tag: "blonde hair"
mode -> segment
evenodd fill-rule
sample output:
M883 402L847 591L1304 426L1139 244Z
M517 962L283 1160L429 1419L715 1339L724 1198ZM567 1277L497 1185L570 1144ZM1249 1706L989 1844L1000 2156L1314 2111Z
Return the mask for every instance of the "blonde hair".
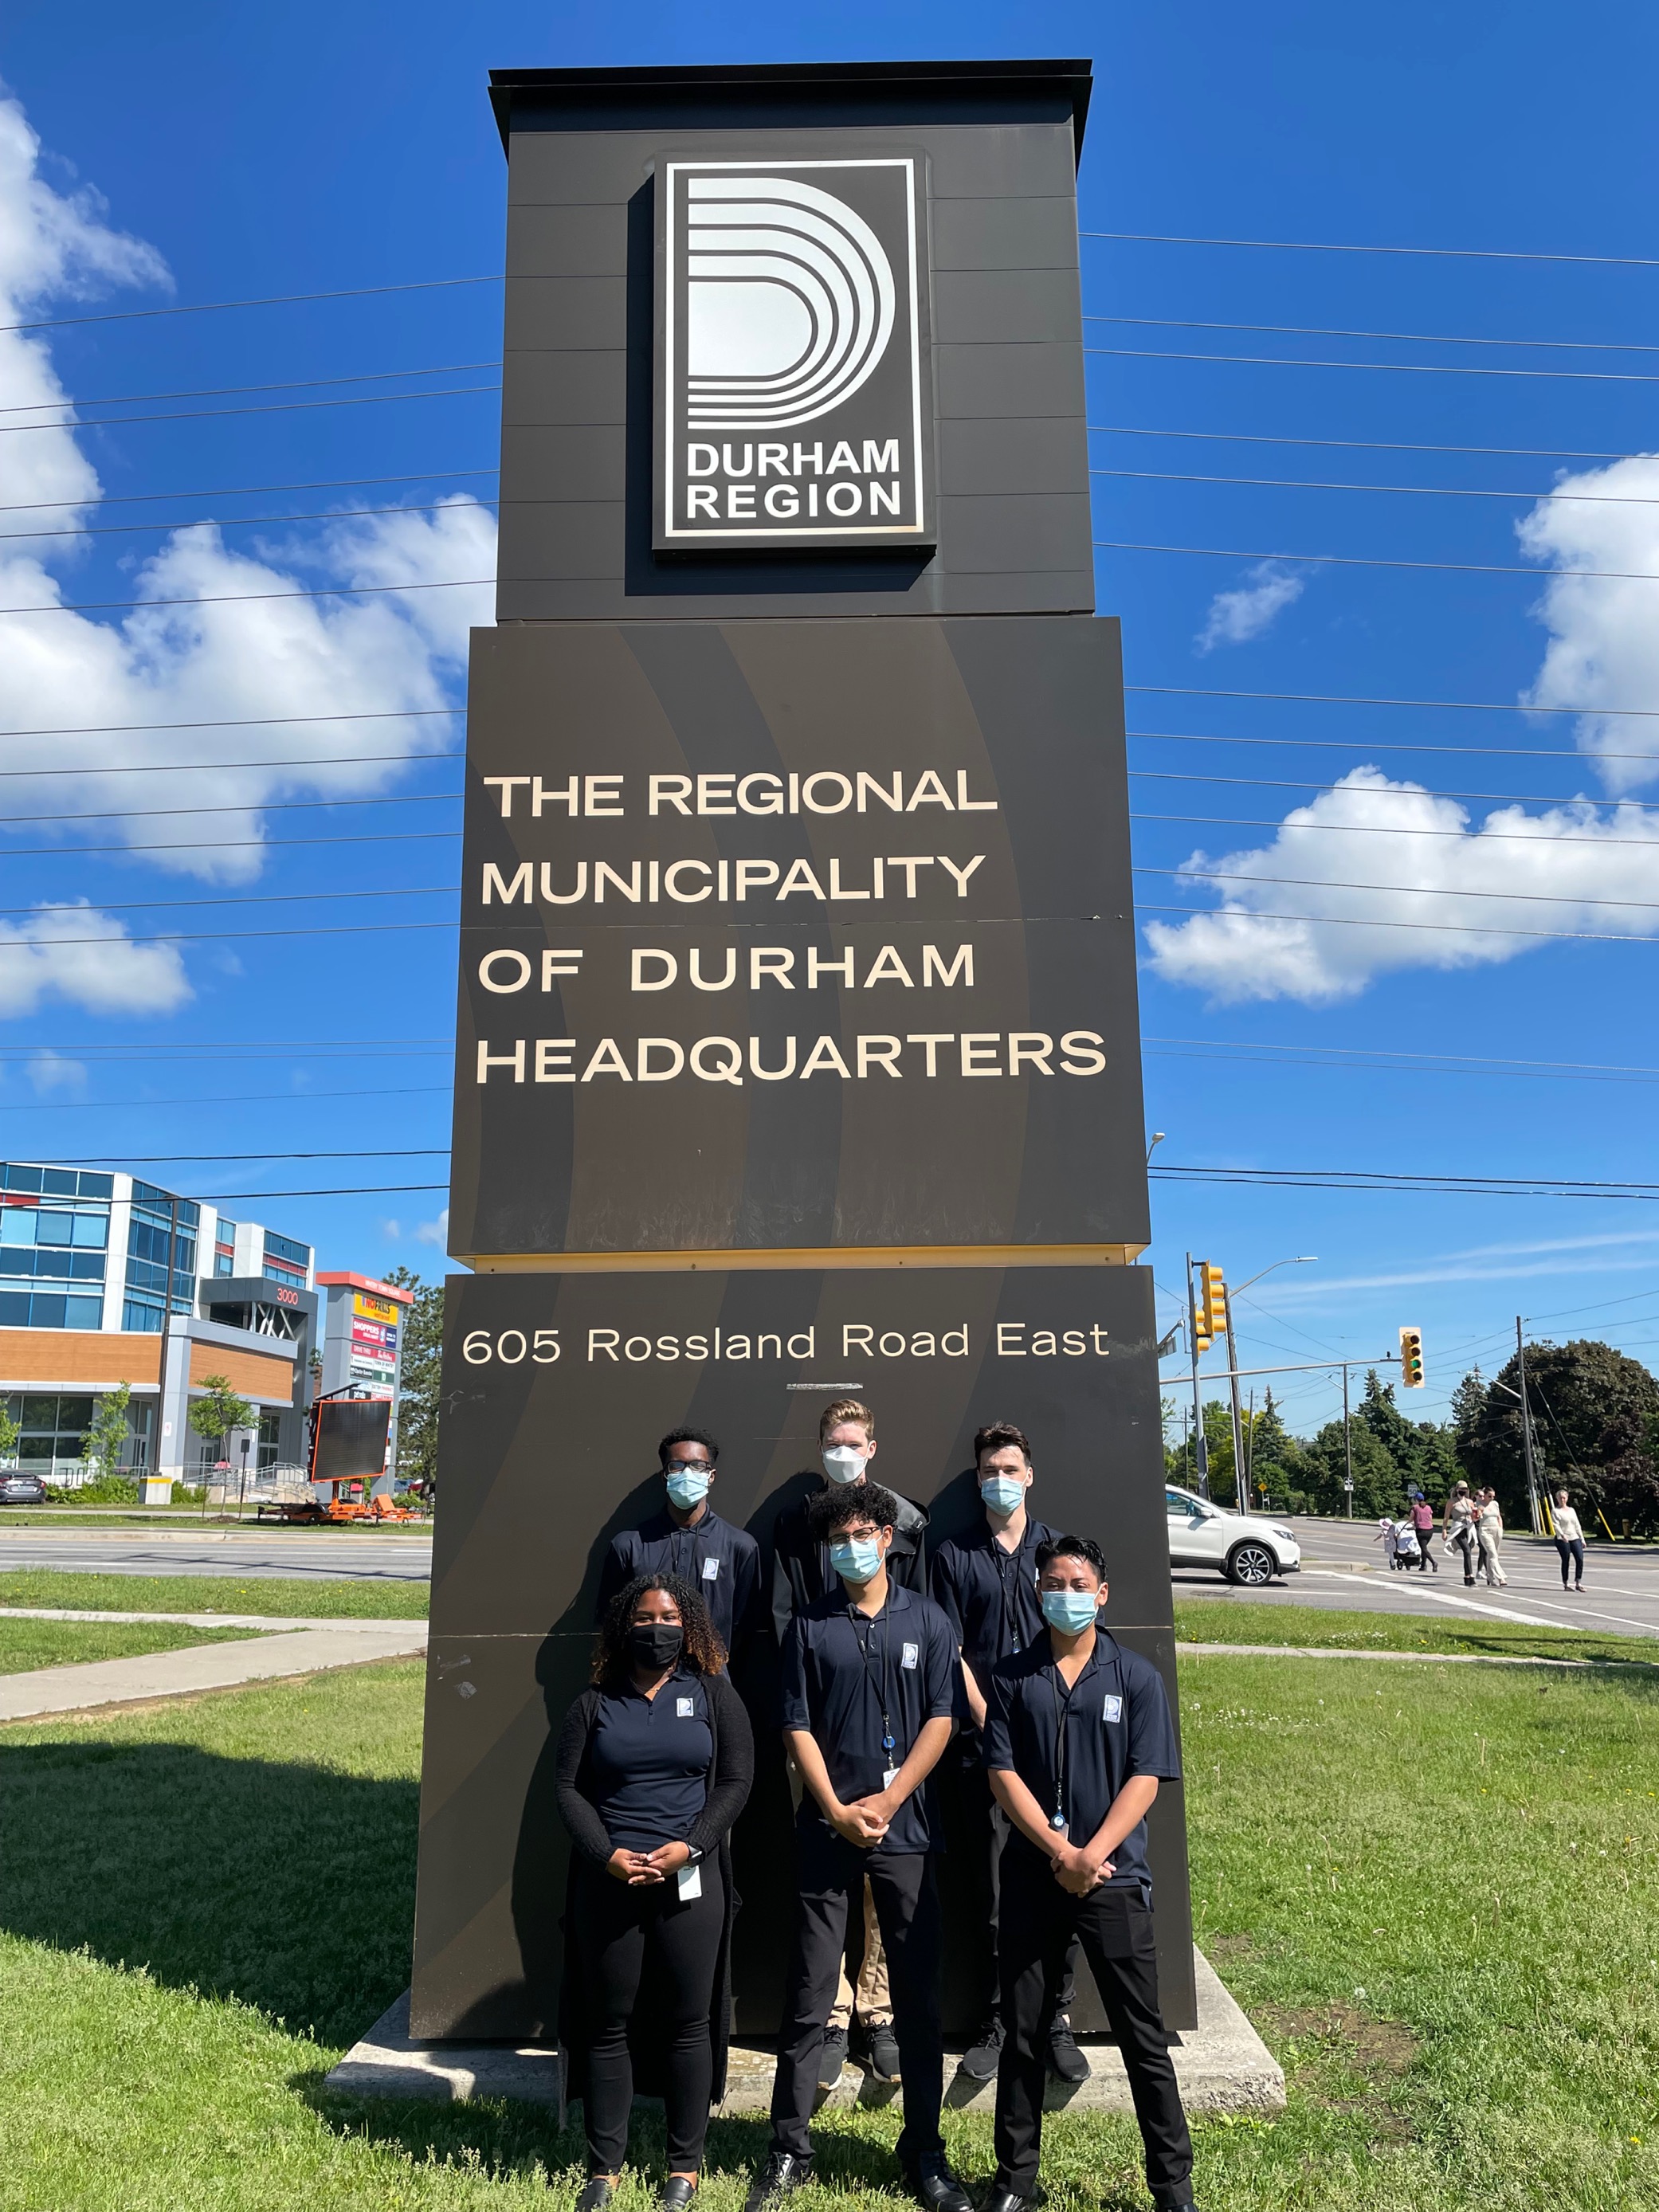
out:
M863 1427L869 1441L875 1441L875 1425L873 1413L864 1403L855 1399L846 1398L834 1401L824 1410L820 1417L819 1437L821 1444L832 1429L844 1423L856 1424Z

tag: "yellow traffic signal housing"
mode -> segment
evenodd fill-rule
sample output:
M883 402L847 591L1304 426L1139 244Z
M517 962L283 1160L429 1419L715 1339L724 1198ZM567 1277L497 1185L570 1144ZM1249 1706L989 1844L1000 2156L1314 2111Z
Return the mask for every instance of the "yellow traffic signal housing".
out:
M1226 1293L1221 1269L1213 1263L1205 1261L1200 1264L1200 1326L1211 1339L1227 1333Z
M1189 1275L1188 1286L1191 1310L1191 1325L1194 1349L1200 1355L1210 1351L1216 1333L1212 1324L1207 1296L1207 1281L1212 1270L1210 1262L1205 1261L1198 1263L1198 1281L1195 1286Z
M1407 1389L1425 1388L1425 1377L1421 1329L1413 1327L1401 1327L1399 1331L1400 1352L1403 1386Z

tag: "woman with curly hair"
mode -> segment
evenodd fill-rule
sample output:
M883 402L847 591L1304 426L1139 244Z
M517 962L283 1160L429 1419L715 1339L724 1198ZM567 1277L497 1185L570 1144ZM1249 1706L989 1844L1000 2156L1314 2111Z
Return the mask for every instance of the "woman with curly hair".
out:
M679 1577L660 1573L636 1577L613 1599L596 1642L591 1686L569 1707L557 1746L557 1804L574 1845L567 1896L565 1977L560 2001L559 2036L563 2094L583 2100L591 2174L577 2212L604 2212L620 2179L635 2085L665 2100L669 2173L659 2202L666 2212L688 2205L697 2187L710 2104L723 2094L730 2018L729 1939L734 1907L729 1833L753 1784L753 1747L749 1719L726 1674L726 1654L697 1591ZM635 2004L647 1972L653 1997L650 2021L634 2021Z

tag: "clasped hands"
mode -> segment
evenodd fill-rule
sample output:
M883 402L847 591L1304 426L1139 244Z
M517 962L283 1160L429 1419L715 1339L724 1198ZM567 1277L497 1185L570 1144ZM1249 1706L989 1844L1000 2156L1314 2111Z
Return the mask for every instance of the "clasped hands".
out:
M1060 1843L1052 1856L1052 1869L1055 1881L1072 1895L1085 1897L1115 1874L1115 1863L1103 1853L1097 1854L1092 1846L1075 1846L1065 1842Z
M884 1791L846 1803L836 1801L826 1814L831 1826L844 1839L868 1850L885 1838L896 1807L889 1794Z
M691 1847L683 1840L661 1844L650 1853L633 1852L619 1847L614 1850L607 1863L607 1871L618 1881L629 1886L647 1886L662 1882L690 1861Z

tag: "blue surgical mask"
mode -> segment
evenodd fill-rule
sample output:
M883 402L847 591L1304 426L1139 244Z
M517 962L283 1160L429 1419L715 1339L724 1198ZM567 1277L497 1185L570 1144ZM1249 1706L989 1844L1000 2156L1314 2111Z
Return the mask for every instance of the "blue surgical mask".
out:
M843 1486L859 1481L864 1476L867 1455L850 1447L842 1446L823 1450L821 1456L825 1474L831 1482Z
M1045 1621L1052 1627L1066 1635L1078 1635L1094 1621L1097 1609L1097 1595L1093 1592L1045 1589L1041 1594L1041 1607Z
M1012 1515L1022 1503L1025 1486L1017 1479L1004 1475L994 1475L986 1478L980 1483L980 1493L986 1506L992 1511L1000 1515Z
M709 1471L701 1468L689 1468L682 1471L670 1473L666 1478L666 1490L669 1499L677 1507L684 1510L699 1504L708 1492L711 1479Z
M868 1583L879 1570L882 1563L881 1547L877 1539L836 1540L829 1546L831 1568L840 1578L859 1584Z

